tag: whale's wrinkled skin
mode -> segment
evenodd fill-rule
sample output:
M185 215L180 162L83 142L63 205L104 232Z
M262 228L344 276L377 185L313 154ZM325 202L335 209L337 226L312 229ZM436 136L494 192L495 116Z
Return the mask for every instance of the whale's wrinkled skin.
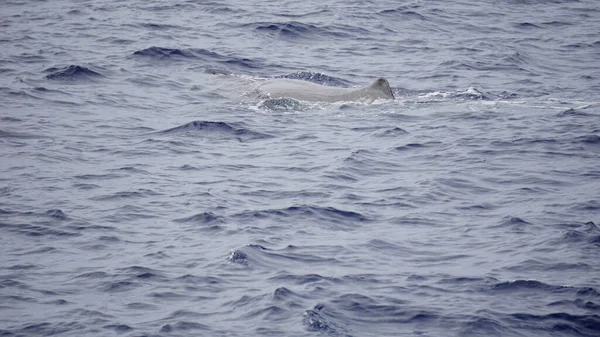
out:
M302 101L317 102L327 102L331 103L340 102L358 101L363 102L372 102L379 99L395 99L388 81L384 78L378 78L374 83L368 86L360 88L342 88L325 86L301 80L289 79L279 79L269 80L262 83L258 87L259 92L271 98L291 98Z

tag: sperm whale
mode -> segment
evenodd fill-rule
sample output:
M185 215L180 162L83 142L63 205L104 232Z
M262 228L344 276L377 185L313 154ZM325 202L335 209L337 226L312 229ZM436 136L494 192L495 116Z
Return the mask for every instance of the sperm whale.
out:
M379 78L370 85L360 88L342 88L325 86L306 81L293 79L278 79L268 80L258 85L258 91L270 98L291 98L302 101L317 102L328 102L330 103L348 101L357 101L372 102L378 99L395 99L388 81L384 78Z

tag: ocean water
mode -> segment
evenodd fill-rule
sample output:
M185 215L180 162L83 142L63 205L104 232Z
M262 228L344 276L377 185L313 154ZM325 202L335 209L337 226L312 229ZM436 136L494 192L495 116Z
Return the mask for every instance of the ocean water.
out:
M600 6L595 0L411 1L161 1L5 0L0 8L0 336L600 336ZM263 98L251 88L267 78L287 77L340 87L363 87L382 75L390 81L396 99L392 101L325 103Z

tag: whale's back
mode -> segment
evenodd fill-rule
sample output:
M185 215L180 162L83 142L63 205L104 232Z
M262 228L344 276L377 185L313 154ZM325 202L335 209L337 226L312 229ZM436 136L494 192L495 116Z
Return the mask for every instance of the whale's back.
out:
M303 101L328 102L351 101L372 101L378 99L395 99L388 81L384 78L378 78L374 83L369 86L361 88L342 88L325 86L301 80L291 79L278 79L266 81L258 86L259 91L271 98L292 98Z

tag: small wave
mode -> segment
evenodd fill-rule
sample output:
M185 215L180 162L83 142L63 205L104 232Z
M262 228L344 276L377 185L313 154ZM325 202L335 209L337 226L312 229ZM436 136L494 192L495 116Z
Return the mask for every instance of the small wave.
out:
M600 331L600 316L596 314L583 314L579 315L562 312L557 312L544 315L539 315L524 313L517 313L509 315L509 319L520 325L525 324L531 329L535 329L547 332L559 332L573 334L580 336L593 337L597 336Z
M61 322L53 324L46 322L41 323L27 323L17 328L12 328L9 330L0 330L0 334L4 336L39 336L62 335L70 334L73 335L83 335L88 326L79 322Z
M52 68L46 69L46 71L51 73L45 76L48 80L66 81L87 80L99 77L103 77L103 75L97 72L85 67L76 65L71 65L65 68Z
M192 216L173 220L179 222L189 223L193 223L210 224L219 223L223 222L223 218L214 214L215 213L209 212L202 212Z
M451 95L451 97L456 98L466 99L473 100L488 100L491 98L476 88L470 87L468 89L462 92L458 92Z
M408 6L404 6L394 9L388 9L380 11L379 14L383 16L401 20L416 20L423 21L427 20L425 16L412 10L410 10Z
M194 121L189 123L159 132L161 134L182 134L190 136L203 137L213 137L225 139L232 138L241 142L270 138L274 136L254 131L244 126L240 123L213 122L209 121Z
M210 330L210 328L206 325L200 323L194 322L179 321L179 322L164 325L161 329L160 332L165 333L180 332L184 331L197 330Z
M41 139L48 138L45 136L40 136L36 135L17 132L0 130L0 139L5 138L26 139Z
M173 25L164 24L150 23L143 23L138 26L140 26L144 28L155 30L166 30L178 28L182 28L181 27Z
M528 22L524 22L516 24L516 27L522 29L536 29L543 28L538 25Z
M600 228L593 222L589 222L575 229L570 229L565 232L562 236L561 240L555 243L588 243L588 244L600 246ZM599 203L595 203L592 208L593 211L597 211L600 207ZM585 207L579 206L580 210Z
M329 323L327 318L321 314L321 311L325 306L320 304L311 309L305 311L303 315L303 323L307 328L308 330L321 332L333 335L339 335L338 328L330 323Z
M298 22L278 23L271 23L264 22L260 23L256 23L247 25L253 27L257 31L261 32L274 33L283 37L293 38L302 37L307 37L311 35L320 31L321 29L315 25Z
M236 249L231 250L227 259L228 261L248 266L267 268L272 268L276 266L290 267L292 263L313 265L320 264L336 264L340 262L335 259L323 257L317 254L312 254L302 251L291 250L287 248L281 249L269 249L257 244L248 244Z
M442 142L436 141L428 141L430 142L418 143L410 143L400 146L399 146L394 149L398 151L417 150L429 148L438 147L438 146L443 144Z
M227 259L227 260L231 262L236 263L247 266L248 264L248 257L245 253L241 251L236 249L231 251Z
M157 193L151 190L141 189L136 190L138 191L125 191L117 192L112 194L95 196L90 198L91 200L100 201L104 201L124 199L137 198L141 198L158 195Z
M568 109L560 112L556 114L556 117L584 117L593 116L593 114L588 112L583 111L579 108L570 108Z
M6 228L10 231L32 237L71 237L80 236L81 234L58 229L45 226L28 224L12 224L0 223L0 228Z
M153 58L157 59L176 58L184 58L199 59L203 56L211 58L222 58L222 56L217 53L204 49L181 49L169 48L157 47L153 46L145 49L133 52L133 55L137 56L141 56Z
M165 60L203 60L209 62L214 62L226 65L228 67L235 67L245 69L253 69L260 68L260 65L257 61L245 58L231 57L225 56L209 50L189 48L185 49L158 47L154 46L141 50L135 51L132 56L140 57L144 57L160 61Z
M115 324L111 325L107 325L102 328L112 330L118 333L124 333L129 332L133 330L134 329L129 326L124 324Z
M343 281L336 278L322 276L318 274L305 274L297 275L284 273L271 278L270 280L280 282L290 283L302 285L314 283L339 283Z
M118 270L124 275L130 276L132 280L143 279L165 280L166 279L159 271L149 268L138 266L130 266L132 267L119 268Z
M596 135L588 135L586 136L578 137L577 140L585 144L592 145L600 145L600 136Z
M272 218L276 219L291 218L301 219L307 221L320 221L327 225L336 225L347 226L352 223L368 222L370 219L360 213L338 209L333 207L323 207L307 205L300 206L293 206L282 209L277 209L253 211L246 211L233 216L234 218L250 220L253 219L259 219Z
M565 287L555 286L548 284L535 280L517 280L511 281L498 283L493 285L492 289L496 291L510 291L529 290L534 289L539 290L554 291L558 291L565 290Z
M378 137L390 137L395 138L404 135L408 134L409 132L403 129L398 127L393 127L395 128L390 128L379 131L373 136Z
M125 281L117 281L115 282L111 282L105 283L104 288L103 286L103 291L109 293L126 292L138 287L142 285L140 284L135 282Z

